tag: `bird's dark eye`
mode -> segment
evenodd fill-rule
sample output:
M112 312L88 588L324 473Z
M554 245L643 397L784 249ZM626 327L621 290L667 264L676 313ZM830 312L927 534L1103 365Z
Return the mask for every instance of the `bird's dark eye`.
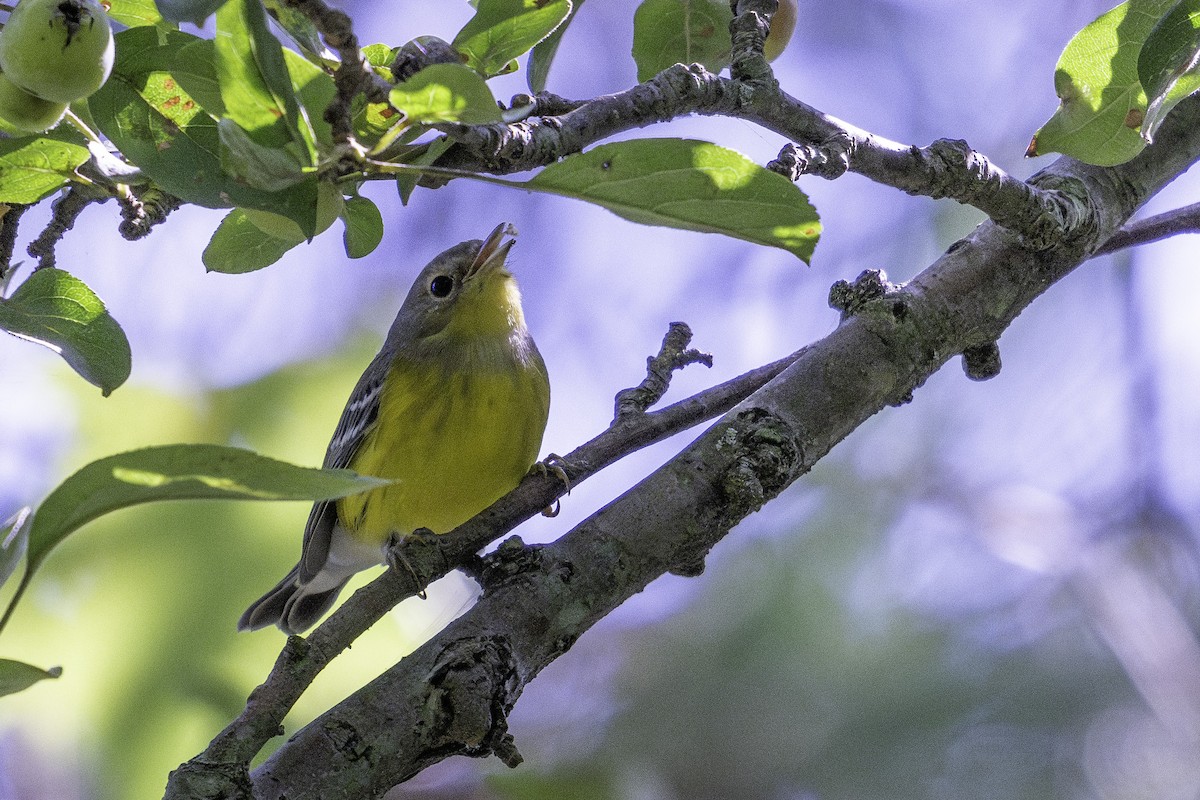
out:
M454 283L452 278L446 275L438 275L432 279L429 288L431 294L437 298L442 298L446 297L451 293Z

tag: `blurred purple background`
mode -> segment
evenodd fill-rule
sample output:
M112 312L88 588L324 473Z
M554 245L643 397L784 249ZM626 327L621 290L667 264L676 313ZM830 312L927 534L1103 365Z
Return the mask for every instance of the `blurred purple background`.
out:
M951 363L901 408L887 409L850 436L812 474L746 522L715 550L701 579L663 578L600 625L526 691L511 724L528 765L511 774L494 764L453 758L396 796L696 798L939 797L1200 798L1200 647L1196 640L1200 322L1192 295L1196 239L1181 237L1086 264L1033 305L1000 340L1004 369L992 382L972 383ZM348 263L336 227L267 270L243 276L205 275L199 257L221 213L184 208L142 243L122 242L113 205L90 208L59 249L59 262L93 287L128 332L135 356L131 384L194 409L284 367L357 347L348 382L325 386L320 410L292 407L261 412L306 427L323 443L356 373L371 355L419 267L440 250L511 220L521 233L511 261L524 291L527 317L551 373L554 399L543 452L566 452L608 425L615 391L636 383L671 320L685 320L716 364L679 375L669 401L792 351L832 330L838 318L825 304L829 285L872 267L907 281L981 219L953 202L910 197L849 174L835 182L802 180L826 227L810 268L785 253L715 236L637 226L584 203L457 180L440 191L419 190L404 208L389 184L367 186L388 224L384 242L369 258ZM1030 135L1056 108L1052 78L1057 55L1073 33L1110 6L1106 3L825 2L803 2L795 39L774 66L784 89L807 103L884 137L921 146L941 137L962 139L1022 178L1051 159L1023 159ZM49 351L0 336L0 518L39 499L84 459L81 444L105 399L85 388ZM548 88L573 99L622 90L636 81L630 49L634 3L590 0L563 41ZM472 12L466 3L344 3L363 41L398 44L423 33L450 39ZM550 541L672 455L693 433L631 457L573 491L556 520L534 520L519 532L526 541ZM23 721L62 700L49 683L21 697L13 723L0 721L0 799L38 797L26 779L2 777L45 741ZM784 141L745 122L686 119L634 134L707 138L766 163ZM95 765L109 752L65 765L66 796L111 796ZM278 641L263 636L254 661L238 667L230 704L265 672ZM1149 214L1195 201L1198 180L1186 174L1149 205ZM237 607L256 597L287 558L252 565L260 584L230 586ZM188 758L224 720L206 718L163 763ZM127 446L152 443L152 404L130 418ZM525 90L523 71L492 82L501 99ZM276 553L294 551L300 528L281 526ZM27 236L47 214L40 208L23 219ZM261 448L253 433L224 439ZM233 529L232 542L262 534Z

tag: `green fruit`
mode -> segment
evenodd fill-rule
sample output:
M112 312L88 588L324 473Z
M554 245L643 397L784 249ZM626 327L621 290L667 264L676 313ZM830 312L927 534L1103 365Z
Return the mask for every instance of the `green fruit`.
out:
M63 116L67 108L67 104L43 99L28 93L8 80L4 74L0 74L0 123L5 123L20 132L29 132L40 133L54 126Z
M791 40L797 22L798 8L797 0L779 0L778 8L772 18L770 30L764 45L764 55L768 61L772 61L780 55Z
M107 13L97 0L20 0L0 33L0 70L14 83L30 93L46 100L67 103L86 97L97 90L107 80L112 68L114 56L113 36Z

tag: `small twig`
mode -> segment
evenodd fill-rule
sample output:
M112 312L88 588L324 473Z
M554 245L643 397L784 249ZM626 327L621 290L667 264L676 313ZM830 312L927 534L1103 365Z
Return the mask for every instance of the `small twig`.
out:
M1093 257L1107 254L1130 247L1146 244L1183 233L1200 233L1200 202L1130 223L1120 229L1106 241L1093 253Z
M13 268L12 258L19 226L20 218L30 206L19 204L0 204L0 234L0 290Z
M686 349L692 338L690 327L684 322L672 322L657 355L647 358L647 376L637 387L625 389L616 394L613 425L623 422L632 416L641 415L660 400L668 389L673 372L693 363L701 363L711 368L713 360L711 355L694 349Z
M323 0L281 0L283 5L296 10L308 18L320 33L325 44L337 53L342 63L333 74L337 95L325 112L325 120L331 124L333 140L338 143L347 143L353 140L352 101L357 94L363 94L369 102L380 103L387 102L391 86L374 72L362 53L349 16L343 12L329 7Z
M51 268L55 266L55 247L67 231L71 230L82 211L89 205L95 202L103 202L108 199L108 194L98 195L88 187L77 185L70 188L52 204L52 219L46 227L27 248L28 254L40 261L36 269Z

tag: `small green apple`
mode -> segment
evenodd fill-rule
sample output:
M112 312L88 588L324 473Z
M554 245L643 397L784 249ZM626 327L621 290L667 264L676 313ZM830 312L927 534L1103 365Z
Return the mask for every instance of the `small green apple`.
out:
M0 70L14 83L30 93L46 100L67 103L86 97L103 85L111 72L114 56L113 36L108 16L99 0L20 0L0 32Z
M779 0L777 12L772 17L770 30L764 45L764 56L768 61L772 61L780 55L791 40L797 22L798 8L797 0Z
M40 133L54 126L63 116L67 108L67 104L43 99L30 94L11 82L4 74L0 73L0 122L22 133ZM0 124L0 128L6 127Z

